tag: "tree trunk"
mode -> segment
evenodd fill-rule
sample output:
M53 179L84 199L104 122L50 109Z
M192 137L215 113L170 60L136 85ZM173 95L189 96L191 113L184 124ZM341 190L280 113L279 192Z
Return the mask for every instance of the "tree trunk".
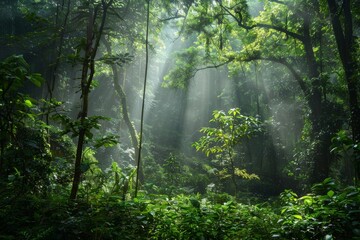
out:
M88 106L90 89L94 74L95 74L95 58L99 45L100 40L102 35L105 23L108 7L112 4L113 0L111 0L107 4L105 0L101 1L102 12L102 16L101 23L99 28L96 32L94 28L97 15L99 9L89 9L89 16L87 30L87 38L81 79L82 107L79 113L80 119L79 134L76 154L74 174L72 187L70 197L71 201L76 199L81 177L81 166L83 150L83 146L85 141L85 135L86 131L90 131L90 129L86 129L86 121L88 114ZM95 36L97 32L97 36Z
M350 118L350 123L352 131L353 140L355 144L360 143L360 110L358 100L358 84L360 67L357 61L357 52L354 34L353 33L353 22L351 10L351 0L344 0L341 8L335 0L327 0L328 5L331 17L331 21L336 41L339 54L345 74L345 78L347 85L349 98ZM358 181L360 174L360 164L358 158L354 164L355 170L355 180ZM340 18L341 12L343 15L343 24L341 23Z
M325 89L323 88L320 63L316 59L313 49L313 45L310 33L311 17L305 14L304 19L304 42L303 40L306 56L306 60L309 67L309 71L308 76L311 81L311 91L308 98L309 107L311 111L310 115L310 119L312 123L312 128L311 139L314 144L313 169L310 178L310 183L315 184L313 183L322 182L330 173L330 168L333 158L330 152L332 136L338 131L338 127L335 123L335 119L329 118L328 114L332 110L328 108L328 105L325 99ZM316 2L316 11L320 11L319 6Z
M94 73L93 68L91 68L91 62L95 59L91 59L92 55L92 50L94 38L94 30L93 25L96 17L93 9L90 9L87 30L87 40L86 44L85 55L82 69L81 82L81 91L82 103L81 110L79 113L80 119L80 123L78 140L76 154L74 174L73 181L70 198L72 200L76 199L81 177L81 166L83 150L83 146L85 141L85 131L86 133L85 125L85 121L87 117L88 113L88 98L90 90L90 86L87 84L91 84L91 80ZM89 68L92 69L89 76Z
M125 123L128 129L133 147L134 147L134 155L135 165L137 166L138 164L139 144L137 135L136 130L133 124L130 119L128 108L126 95L124 90L122 86L120 85L121 81L119 77L119 72L115 64L111 64L111 66L113 74L113 80L114 88L119 98L121 106L122 114ZM104 40L104 44L106 48L109 55L111 56L112 54L110 43L106 40ZM139 179L141 183L144 179L144 176L142 168L142 166L140 166Z

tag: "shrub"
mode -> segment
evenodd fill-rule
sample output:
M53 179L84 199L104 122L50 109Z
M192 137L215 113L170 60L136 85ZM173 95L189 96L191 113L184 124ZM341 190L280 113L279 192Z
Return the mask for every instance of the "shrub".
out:
M286 191L280 195L285 206L281 209L281 217L278 222L278 227L275 229L273 237L283 239L360 239L360 199L359 188L353 187L348 187L340 190L333 180L328 178L321 183L313 186L312 193L306 195L302 197L298 197L294 192Z

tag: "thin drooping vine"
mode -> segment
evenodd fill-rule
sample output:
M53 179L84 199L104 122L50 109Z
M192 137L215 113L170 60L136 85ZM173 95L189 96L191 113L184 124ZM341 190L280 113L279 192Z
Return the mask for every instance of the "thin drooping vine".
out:
M148 42L149 34L149 25L150 5L150 0L147 0L147 8L146 29L146 38L145 42L146 46L145 67L145 74L144 78L143 95L142 99L141 118L140 124L139 139L139 150L137 158L137 171L136 178L135 193L135 197L137 197L137 195L139 184L139 177L141 161L142 144L143 134L143 124L144 118L145 98L147 81L148 65L149 46Z

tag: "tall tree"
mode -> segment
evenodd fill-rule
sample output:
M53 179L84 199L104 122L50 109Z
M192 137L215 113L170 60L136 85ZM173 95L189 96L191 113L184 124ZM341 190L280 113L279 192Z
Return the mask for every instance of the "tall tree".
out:
M310 181L318 182L329 175L330 162L331 158L330 152L331 136L337 128L332 119L328 118L329 105L324 97L323 80L319 54L315 49L321 48L317 40L318 33L317 29L319 22L319 5L312 1L265 1L263 8L255 18L249 14L248 4L246 0L226 1L216 0L218 1L202 1L202 4L193 4L190 16L187 16L185 32L198 34L199 44L204 51L205 61L213 67L217 67L227 64L233 69L240 63L252 61L269 61L276 65L286 67L293 76L300 88L309 108L309 118L312 127L310 137L314 144L313 169ZM191 66L188 70L194 74L203 67L198 63Z
M357 145L360 141L360 114L359 99L358 99L360 75L359 76L360 68L359 60L360 55L359 48L359 42L358 37L355 36L354 31L360 25L354 26L355 22L359 23L353 16L360 13L360 2L356 0L342 0L344 1L327 0L329 10L331 17L331 21L341 62L345 73L345 78L347 85L349 99L350 117L350 123L352 130L353 142ZM359 179L360 175L360 160L356 158L355 169L356 179Z

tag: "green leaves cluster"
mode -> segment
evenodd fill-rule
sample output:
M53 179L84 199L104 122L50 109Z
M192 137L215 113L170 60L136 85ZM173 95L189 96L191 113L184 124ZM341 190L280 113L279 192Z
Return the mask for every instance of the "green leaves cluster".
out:
M241 144L244 140L261 131L260 121L254 117L241 115L239 108L233 108L226 112L217 110L213 112L213 117L210 121L210 123L215 123L217 127L206 127L199 130L206 135L201 137L198 141L193 144L197 151L201 151L205 153L207 157L213 154L223 168L219 173L220 178L224 179L227 178L232 177L236 189L236 183L235 176L237 176L246 179L259 179L257 175L253 174L250 174L244 169L239 168L239 161L236 161L237 155L236 147Z
M21 55L13 55L3 60L0 64L0 74L1 80L0 85L4 95L8 91L12 92L23 86L26 81L29 81L35 85L40 87L43 82L43 79L40 74L34 73L29 73L30 67L29 65Z
M217 127L206 127L199 130L206 135L202 137L198 141L193 144L197 151L202 151L208 156L212 154L226 154L230 151L233 151L235 146L242 143L245 138L249 138L256 133L260 131L260 124L259 120L253 117L249 116L242 115L239 108L232 108L227 113L221 110L215 110L213 113L213 117L210 121L211 123L215 123Z
M356 184L358 184L359 176L357 176L356 175L355 172L360 169L360 145L354 142L352 138L350 136L349 132L345 131L346 130L342 130L337 133L335 137L332 138L332 147L331 152L337 157L340 162L342 162L343 167L347 165L350 167L351 171L355 171L354 172L348 176L344 176L344 178L350 178L350 176L356 176L355 177L352 179L347 179L347 182L351 183L352 182Z
M186 89L189 83L189 80L194 77L200 59L199 52L194 46L182 52L177 54L176 59L176 68L172 69L164 78L163 87L171 87L175 88Z
M271 227L276 219L276 215L272 213L269 209L256 206L243 205L234 201L229 201L215 204L205 198L198 196L189 196L179 195L171 199L157 199L148 204L147 208L152 224L150 229L151 239L270 239L271 235Z
M37 101L24 94L20 93L19 89L28 83L40 86L43 81L42 77L38 74L30 73L30 67L22 56L13 55L0 62L0 180L0 184L7 183L3 188L6 193L9 190L12 193L13 188L21 192L44 192L49 185L50 163L51 154L49 145L47 141L48 133L47 131L48 127L40 118L41 114L36 104Z
M79 201L69 202L66 196L57 195L47 198L40 198L35 195L25 195L17 197L10 205L7 198L0 198L0 225L3 230L0 236L6 239L24 238L37 239L185 239L247 239L251 240L276 239L286 240L291 239L297 240L310 239L358 239L360 234L359 218L360 214L359 207L360 199L359 188L349 187L342 189L337 186L333 180L327 179L322 183L313 186L312 193L300 197L294 192L287 190L281 194L282 205L272 206L268 204L248 205L237 202L229 196L223 198L223 194L216 194L211 196L189 195L178 195L171 198L159 195L135 198L124 201L121 196L121 182L128 176L114 164L109 171L113 176L113 190L104 195L96 195L88 201ZM209 198L225 199L213 202Z
M312 193L300 197L292 191L286 191L280 195L284 205L281 211L281 216L278 222L279 226L275 231L274 238L279 239L358 239L360 236L360 224L358 220L360 217L360 189L355 187L348 187L344 189L339 188L332 179L328 178L321 183L317 184L312 187Z

